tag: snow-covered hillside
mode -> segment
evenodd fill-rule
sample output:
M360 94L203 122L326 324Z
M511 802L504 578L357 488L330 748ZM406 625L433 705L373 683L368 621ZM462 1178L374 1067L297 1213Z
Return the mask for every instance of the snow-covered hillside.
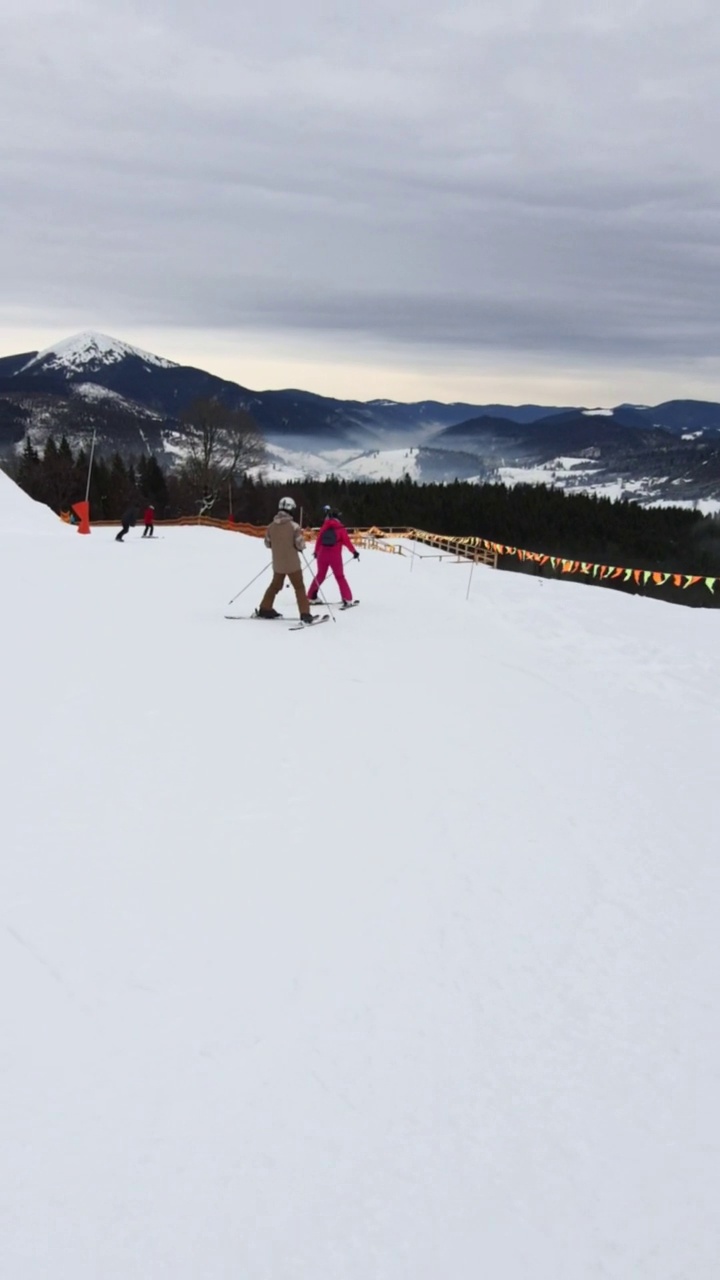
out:
M316 479L327 479L335 476L348 480L402 479L405 474L414 479L419 479L417 459L419 450L415 448L361 451L357 449L333 449L314 452L298 450L270 443L267 447L267 461L255 470L256 474L261 475L272 481L281 480L290 482L308 477Z
M711 497L684 499L683 491L688 481L678 478L650 476L638 478L618 477L610 480L604 477L598 464L587 458L560 457L535 466L498 467L493 478L505 485L513 487L518 484L541 484L570 493L591 495L608 498L614 501L628 500L647 507L677 506L696 510L703 515L720 514L720 498ZM668 495L659 498L660 492Z
M108 528L83 538L36 509L0 476L0 554L3 597L0 910L2 1274L12 1280L583 1280L715 1280L720 1243L716 1190L720 1173L718 982L720 889L714 804L719 743L718 613L476 568L467 602L468 566L367 552L349 571L362 606L309 633L289 633L285 623L225 622L226 602L267 562L263 542L213 530L166 530L154 544L133 533L119 546ZM232 609L247 614L259 599L261 580Z
M0 468L0 537L5 554L11 556L13 545L20 551L26 544L23 538L41 536L64 537L67 531L52 511L46 505L31 500ZM10 617L6 614L6 625ZM22 534L22 540L15 541Z
M615 500L630 500L643 506L683 506L696 509L702 514L720 513L720 499L711 496L684 498L691 481L668 476L608 477L598 461L585 457L560 456L546 462L530 465L486 467L481 470L482 458L470 454L426 448L375 449L361 452L356 449L299 450L272 443L267 446L267 461L253 472L271 481L293 482L305 478L325 480L336 476L345 480L398 480L406 476L417 482L444 482L460 479L473 483L496 482L511 486L519 484L541 484L571 493L590 494ZM178 458L184 456L185 446L180 436L166 437L167 450Z

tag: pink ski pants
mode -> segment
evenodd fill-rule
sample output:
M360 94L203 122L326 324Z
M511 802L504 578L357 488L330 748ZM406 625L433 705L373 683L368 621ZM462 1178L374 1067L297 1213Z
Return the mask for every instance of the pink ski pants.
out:
M308 590L308 596L311 601L317 598L318 590L330 570L334 575L339 587L341 597L343 601L352 601L353 596L343 570L343 549L341 545L327 548L321 545L317 551L317 570L314 578Z

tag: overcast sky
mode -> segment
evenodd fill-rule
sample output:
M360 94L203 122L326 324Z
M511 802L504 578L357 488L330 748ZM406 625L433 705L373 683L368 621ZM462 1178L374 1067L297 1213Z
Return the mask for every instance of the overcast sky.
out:
M601 403L686 396L720 398L720 5L697 0L287 0L0 0L3 38L0 44L0 220L0 351L40 348L79 329L97 328L174 359L211 369L256 389L292 385L345 396Z

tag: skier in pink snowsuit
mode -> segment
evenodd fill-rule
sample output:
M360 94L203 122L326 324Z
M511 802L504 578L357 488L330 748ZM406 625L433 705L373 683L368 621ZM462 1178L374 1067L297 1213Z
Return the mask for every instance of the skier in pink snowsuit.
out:
M346 547L355 560L359 560L359 554L353 545L345 527L338 518L340 513L327 508L324 521L318 532L314 553L317 559L317 571L308 591L308 598L310 602L317 599L318 591L330 569L333 573L339 588L343 604L348 606L354 599L343 570L343 551Z

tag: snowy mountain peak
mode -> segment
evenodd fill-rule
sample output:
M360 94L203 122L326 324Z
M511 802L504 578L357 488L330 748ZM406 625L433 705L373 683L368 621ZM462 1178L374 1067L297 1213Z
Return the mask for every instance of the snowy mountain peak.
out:
M163 368L178 367L175 363L142 350L113 337L93 331L85 331L57 343L36 354L18 373L30 371L50 371L63 372L70 376L77 373L92 373L108 366L117 364L128 358L138 359L148 365Z

